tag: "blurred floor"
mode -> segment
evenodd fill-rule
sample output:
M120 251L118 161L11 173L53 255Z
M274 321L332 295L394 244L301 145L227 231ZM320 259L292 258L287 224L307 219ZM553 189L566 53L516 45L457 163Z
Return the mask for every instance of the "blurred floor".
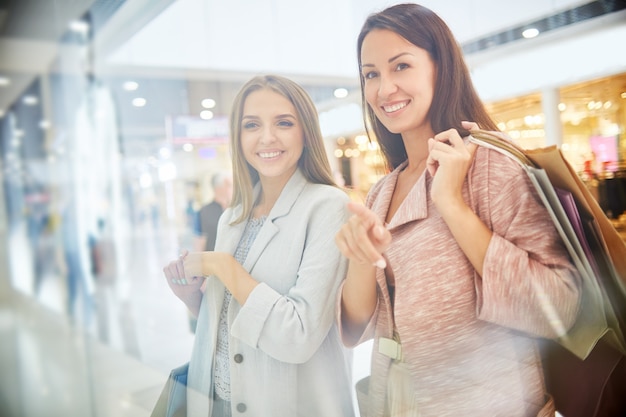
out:
M155 230L147 226L134 231L128 242L128 270L115 289L98 289L96 313L88 324L83 317L72 321L65 312L66 298L65 281L53 273L44 277L37 297L16 290L11 302L0 305L0 394L0 416L5 417L79 417L135 417L148 416L170 370L188 360L193 342L185 307L169 290L161 270L165 263L177 256L181 247L189 247L190 235L173 229ZM354 350L355 365L353 378L358 379L369 373L369 344Z
M126 275L116 288L98 289L97 310L88 324L83 316L72 321L65 312L66 299L65 280L52 272L44 277L37 298L17 289L10 303L0 308L0 397L0 417L66 416L148 416L170 369L188 360L194 336L189 330L187 312L183 304L170 293L161 270L164 263L176 256L179 250L179 242L184 241L174 230L157 231L146 227L135 231L127 244L129 261ZM11 259L11 263L27 263L28 259Z

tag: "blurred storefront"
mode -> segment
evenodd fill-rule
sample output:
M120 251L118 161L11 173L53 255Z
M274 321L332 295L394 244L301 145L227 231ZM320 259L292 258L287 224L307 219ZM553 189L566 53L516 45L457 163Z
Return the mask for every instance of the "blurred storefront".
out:
M557 116L560 123L560 143L553 143L547 136L545 127L546 119L545 98L540 92L504 101L489 103L488 108L502 129L524 148L542 147L554 144L558 145L565 157L587 185L609 217L617 220L626 210L626 126L626 73L564 86L558 89Z
M538 92L500 101L486 102L487 108L501 130L506 132L513 140L526 149L557 145L568 161L590 188L610 218L617 219L626 209L626 135L626 72L615 75L564 86L544 93ZM384 173L384 167L376 143L370 143L364 130L357 130L349 135L337 135L332 138L336 149L334 155L338 160L346 185L362 196ZM549 117L557 117L557 126L552 128L552 132L557 131L558 137L548 137L546 125ZM556 95L557 101L552 97L546 100L546 95Z

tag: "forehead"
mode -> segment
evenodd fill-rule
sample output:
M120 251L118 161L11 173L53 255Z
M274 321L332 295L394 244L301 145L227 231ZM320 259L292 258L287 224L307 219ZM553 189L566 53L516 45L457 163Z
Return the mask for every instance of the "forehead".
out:
M277 92L268 88L261 89L251 93L246 97L243 108L244 116L255 115L259 116L266 115L289 113L295 114L295 108L289 99Z
M388 57L392 57L401 52L408 51L413 51L420 48L413 44L403 37L393 31L385 29L374 29L366 35L363 41L361 49L361 57L363 61L369 58L379 57L384 59Z

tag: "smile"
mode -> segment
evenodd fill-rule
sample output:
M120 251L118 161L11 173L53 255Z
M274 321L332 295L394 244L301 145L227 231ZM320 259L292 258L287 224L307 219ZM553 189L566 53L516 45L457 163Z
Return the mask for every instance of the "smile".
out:
M266 159L274 158L278 156L283 152L280 151L275 151L271 152L259 152L258 155L262 158L268 158Z
M408 105L408 101L405 101L405 102L393 104L393 105L386 106L382 106L383 110L387 113L392 113L404 108Z

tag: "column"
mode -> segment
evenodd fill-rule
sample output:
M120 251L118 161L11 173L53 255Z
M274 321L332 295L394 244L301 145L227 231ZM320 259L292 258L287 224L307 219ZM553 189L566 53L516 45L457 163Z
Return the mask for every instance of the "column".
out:
M546 146L555 145L559 147L563 144L563 139L562 124L558 107L560 100L559 92L557 88L542 89L542 108L544 116L544 126Z

